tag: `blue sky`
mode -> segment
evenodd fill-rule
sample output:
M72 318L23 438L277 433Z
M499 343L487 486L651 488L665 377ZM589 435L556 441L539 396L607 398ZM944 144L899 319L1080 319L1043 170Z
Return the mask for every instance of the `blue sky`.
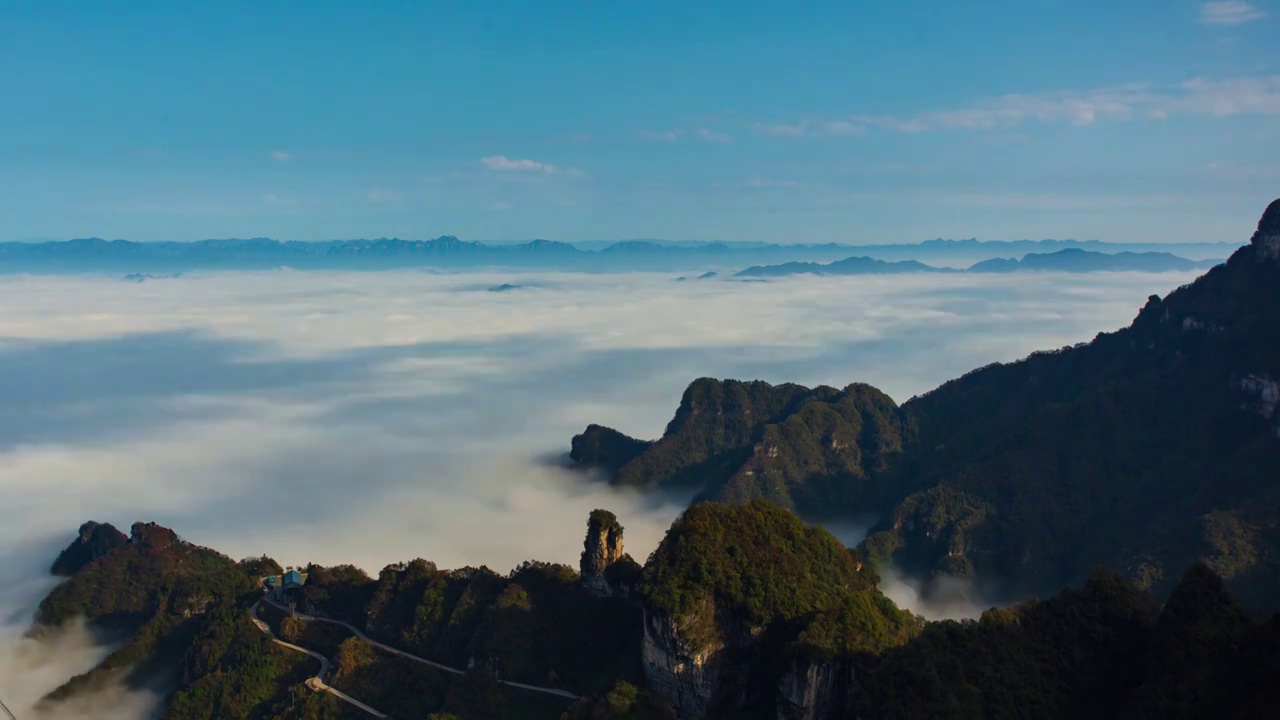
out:
M1118 241L1244 241L1266 203L1280 192L1280 0L1194 2L1181 0L908 2L513 2L46 2L0 2L0 98L0 240L100 236L152 241L257 236L305 240L379 236L586 240L643 237L790 242L910 242L939 236L989 239L1087 237Z

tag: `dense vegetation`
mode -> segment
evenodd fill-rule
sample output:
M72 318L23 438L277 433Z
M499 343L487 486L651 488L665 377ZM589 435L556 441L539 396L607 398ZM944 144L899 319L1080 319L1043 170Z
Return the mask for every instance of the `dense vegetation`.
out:
M570 455L572 461L586 466L599 468L613 474L649 447L652 443L632 438L610 428L592 424L583 433L573 439Z
M462 679L377 649L336 625L304 622L264 604L259 614L276 635L325 655L333 661L330 684L396 717L421 717L443 713L461 719L556 720L568 707L563 699L520 691L498 684L494 675L542 685L566 685L581 691L606 693L619 678L639 682L639 610L623 600L598 597L580 587L577 573L567 566L528 562L503 577L481 567L442 572L429 562L419 560L386 568L375 581L353 566L309 567L306 602L313 610L347 619L400 647L460 667L475 666ZM186 543L169 529L138 523L130 540L83 566L52 591L39 608L36 636L79 616L124 640L101 665L58 688L42 703L48 707L75 694L116 683L172 689L163 711L164 720L215 720L282 718L325 720L353 717L351 707L302 686L319 669L315 660L272 643L250 620L249 609L261 594L256 585L265 575L279 573L279 564L265 557L234 561L214 551ZM94 529L89 524L64 557L79 552Z
M663 437L617 470L615 480L621 484L643 486L657 483L667 485L701 484L706 475L722 473L739 460L759 423L778 416L792 403L811 392L805 388L794 385L773 386L763 382L718 381L704 377L692 383L686 390L676 415L668 425Z
M1226 592L1220 579L1204 565L1191 567L1163 609L1158 611L1147 593L1105 570L1096 570L1082 588L1065 590L1053 598L1016 608L988 610L979 621L929 623L919 638L888 653L864 678L854 703L857 716L888 718L1270 718L1280 702L1280 616L1257 626Z
M1280 604L1280 483L1276 483L1280 457L1275 406L1267 403L1265 384L1280 376L1280 260L1261 256L1256 245L1242 248L1228 262L1162 300L1153 297L1129 328L1099 336L1091 343L976 371L902 406L911 435L897 480L906 495L887 515L869 544L889 550L894 561L919 573L955 572L1014 579L1016 593L1045 594L1084 575L1090 566L1101 562L1167 597L1183 568L1196 559L1210 564L1254 612L1270 612Z
M234 602L253 588L251 579L229 558L214 551L183 542L172 530L136 523L130 541L83 567L64 583L56 587L41 603L37 617L39 624L59 625L79 615L98 624L133 631L149 623L168 623L170 616L186 619Z
M650 692L642 690L628 682L620 681L602 696L584 698L573 705L568 712L563 715L563 720L676 720L676 716L662 700Z
M504 678L542 685L562 685L580 692L604 691L618 679L639 677L638 650L640 640L638 610L620 599L597 597L579 585L577 572L563 565L527 561L504 578L483 567L443 571L425 560L386 567L376 582L366 618L372 633L386 642L446 664L462 667L477 659L498 670Z
M89 521L83 524L79 529L77 539L61 552L51 568L52 575L69 576L94 560L125 544L128 538L112 525Z
M920 622L879 593L876 572L823 528L805 525L794 514L764 499L735 506L706 502L693 505L676 521L648 563L639 588L652 625L668 622L680 640L665 650L708 657L705 672L713 689L713 717L756 718L775 717L776 688L792 663L836 660L868 661L887 649L906 642L918 632ZM665 632L657 631L655 643L668 643Z
M165 720L262 719L280 717L287 707L296 711L297 717L340 718L339 704L332 696L307 710L294 700L294 696L310 695L299 686L318 669L315 660L271 643L254 627L242 609L235 607L220 610L205 630L194 638L182 660L182 676L193 679L174 693L165 712Z
M806 514L882 517L863 549L876 564L892 562L921 578L941 574L973 576L1010 596L1045 595L1082 580L1100 563L1167 598L1184 567L1195 561L1208 563L1255 614L1280 609L1280 441L1280 200L1267 210L1252 243L1193 283L1161 299L1153 296L1129 328L1099 335L1093 342L981 368L900 406L866 385L839 390L700 379L688 388L663 438L649 445L601 441L615 431L597 427L580 463L613 471L614 482L638 486L697 485L708 498L736 503L763 497ZM611 445L625 450L608 457Z
M663 438L651 444L631 439L611 429L594 426L574 439L571 458L582 467L596 467L610 472L615 483L642 486L701 485L704 498L736 503L760 496L808 514L820 515L848 507L872 477L885 471L890 457L901 449L902 432L896 406L888 396L867 385L856 384L842 390L826 387L810 389L790 384L775 386L766 383L702 378L689 386Z
M219 720L272 718L331 719L350 717L337 703L319 698L302 700L303 693L290 692L318 669L313 659L272 644L253 626L246 611L254 592L254 579L279 566L267 557L236 562L214 551L186 543L168 529L149 524L135 523L130 539L117 545L111 526L87 523L61 560L80 554L98 538L106 537L114 547L84 564L45 598L38 611L38 629L57 626L78 617L125 638L120 647L89 673L75 677L49 695L43 704L48 706L79 692L122 681L133 686L166 686L174 690L164 709L164 720Z
M778 619L791 620L819 609L833 607L850 592L871 590L876 581L873 570L860 562L856 551L848 549L825 529L804 524L793 514L761 499L737 507L707 502L692 505L673 525L647 565L640 589L650 608L682 620L710 604L733 608L743 622L761 626Z
M822 529L808 526L773 503L759 499L738 505L694 504L676 523L650 559L631 598L653 618L670 617L684 645L705 647L716 687L708 718L778 718L787 678L828 677L808 689L821 699L817 718L1121 718L1266 718L1280 700L1280 616L1259 625L1231 598L1217 574L1206 565L1192 566L1162 609L1140 587L1099 567L1081 588L1065 590L1048 600L988 611L977 621L923 623L880 595L874 570ZM396 645L470 668L461 678L377 649L336 625L301 621L272 607L260 614L275 633L333 660L328 683L392 715L455 720L669 720L675 715L640 671L641 610L625 600L588 592L571 568L528 562L504 577L480 567L448 572L417 560L385 569L377 581L349 568L320 569L316 595L339 603L366 597L368 628ZM134 632L100 667L53 692L46 704L113 681L154 686L157 677L173 688L161 715L166 720L348 720L360 714L331 696L313 693L302 684L318 670L315 660L272 643L250 621L252 572L275 566L266 557L236 562L153 526L136 526L132 541L85 566L51 594L40 610L46 622L81 615ZM584 693L576 703L504 686L499 678L567 686Z

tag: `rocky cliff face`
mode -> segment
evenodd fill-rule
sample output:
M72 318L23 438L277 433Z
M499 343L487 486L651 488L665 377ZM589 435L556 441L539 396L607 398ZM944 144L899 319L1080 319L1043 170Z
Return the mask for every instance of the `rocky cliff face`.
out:
M1280 382L1264 374L1246 376L1240 383L1248 398L1245 404L1245 409L1256 413L1269 420L1277 419L1277 408L1280 404Z
M172 530L159 525L153 522L137 522L132 525L131 530L130 542L153 549L162 549L181 542L179 536Z
M613 513L597 509L591 513L588 523L588 530L580 560L580 571L583 584L590 589L606 594L614 592L606 573L613 565L623 559L623 529Z
M725 668L725 649L722 643L714 642L700 648L686 638L669 615L646 611L644 618L644 631L642 649L642 666L650 688L671 706L681 720L693 720L704 718L721 688L721 675Z
M773 386L763 382L718 381L705 378L694 381L686 390L679 407L662 438L653 442L639 441L595 424L573 439L571 457L579 467L595 467L609 472L616 484L640 486L701 487L700 497L733 504L763 497L802 513L814 515L830 514L852 506L873 475L884 473L890 459L902 449L902 431L895 403L885 394L865 384L853 384L841 390L829 387L808 388L790 384Z
M833 660L825 662L793 661L778 683L777 720L822 720L830 718L843 717L842 711L848 704L857 686L857 672L848 661Z
M651 443L643 443L603 428L591 428L574 440L574 450L580 466L600 468L613 471L613 482L620 485L685 487L705 484L708 477L725 476L741 463L741 453L748 452L756 431L761 425L771 421L790 406L814 392L807 388L789 384L774 386L760 381L746 382L700 378L688 387L674 416L661 439ZM613 448L608 454L597 450Z

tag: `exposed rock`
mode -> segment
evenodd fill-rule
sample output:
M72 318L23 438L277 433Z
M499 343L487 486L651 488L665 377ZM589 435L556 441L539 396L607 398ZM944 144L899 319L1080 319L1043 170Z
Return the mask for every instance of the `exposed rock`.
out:
M52 575L70 576L86 565L126 543L127 537L112 525L89 521L80 526L77 537L67 548L63 550L51 568Z
M617 562L623 559L623 529L614 514L608 511L597 509L590 514L587 533L580 561L580 568L583 584L587 587L598 592L609 594L613 591L605 572Z
M723 669L725 650L721 643L715 642L700 648L684 639L670 615L645 611L642 649L642 666L650 688L671 706L681 720L692 720L705 717L721 685L720 676Z
M1270 204L1260 220L1256 231L1251 240L1251 244L1254 248L1256 258L1260 260L1280 260L1280 198Z
M203 593L188 597L180 598L175 601L173 609L185 618L202 615L206 614L216 601L213 595Z
M1182 330L1187 331L1212 332L1220 332L1224 330L1223 326L1206 323L1192 316L1185 316L1182 321Z
M1250 397L1245 409L1259 414L1268 419L1275 419L1277 407L1280 403L1280 382L1266 375L1251 374L1240 381L1240 386Z
M152 522L147 523L137 522L132 525L130 541L153 549L161 549L182 542L176 532Z
M812 662L794 660L779 682L777 716L778 720L821 720L827 718L842 717L838 714L856 689L857 672L850 663L838 661Z

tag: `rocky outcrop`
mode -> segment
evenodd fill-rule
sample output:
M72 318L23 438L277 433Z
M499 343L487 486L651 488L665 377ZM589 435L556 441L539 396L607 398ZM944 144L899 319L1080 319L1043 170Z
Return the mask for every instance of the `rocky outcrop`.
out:
M1243 409L1257 413L1267 420L1275 421L1280 420L1278 409L1280 405L1280 382L1264 374L1252 374L1240 380L1240 387L1245 393L1247 398ZM1277 434L1280 434L1280 424L1276 425Z
M609 469L615 484L643 487L701 488L700 498L738 504L761 496L801 513L820 516L851 506L870 475L883 472L891 458L902 450L902 433L896 404L885 393L858 382L841 389L702 378L687 387L680 405L661 440L645 444L596 425L574 438L572 458L579 464ZM600 452L614 446L618 452Z
M80 526L77 538L65 549L60 554L50 569L52 574L62 576L71 576L86 565L126 543L128 538L113 526L108 524L89 521Z
M760 381L747 382L701 378L691 383L684 393L677 411L659 440L651 442L637 440L605 427L594 425L573 439L571 458L578 466L600 468L610 473L615 484L642 487L664 486L683 487L706 483L709 477L720 477L740 463L739 454L749 449L758 428L813 391L797 385L785 384L776 386Z
M644 617L644 631L642 647L642 666L650 688L671 706L681 720L693 720L705 717L721 687L721 676L724 666L725 648L721 642L713 642L701 647L685 638L670 615L646 611Z
M611 586L607 572L610 568L623 559L623 528L614 514L608 511L597 509L591 513L588 522L588 529L580 562L580 571L583 584L588 588L604 594L610 594L615 590Z
M154 549L162 549L182 542L178 535L172 530L151 522L146 523L137 522L132 525L131 530L130 542Z
M823 720L828 718L843 717L842 711L848 704L856 688L857 672L851 664L845 661L814 661L794 660L778 684L777 720Z
M1255 257L1259 260L1265 260L1280 261L1280 199L1272 202L1265 211L1251 240L1255 253Z

